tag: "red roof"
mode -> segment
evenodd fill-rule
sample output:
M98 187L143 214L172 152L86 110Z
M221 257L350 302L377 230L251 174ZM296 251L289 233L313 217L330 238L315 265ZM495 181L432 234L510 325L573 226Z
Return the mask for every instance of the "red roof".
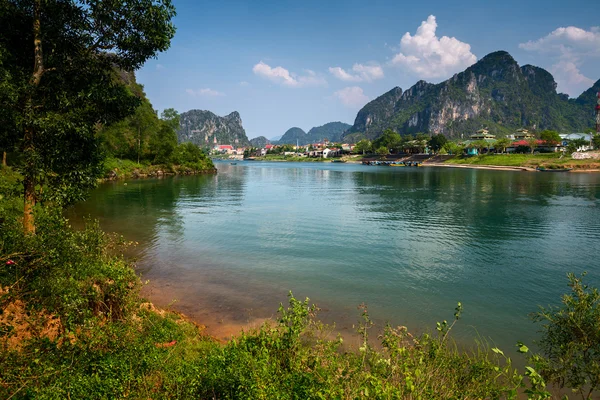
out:
M519 140L521 141L516 141L512 143L512 146L529 146L529 142L526 140ZM542 145L546 145L546 142L538 139L536 142L538 146Z
M272 149L274 146L275 145L268 144L264 147L268 150L268 149Z
M219 145L219 149L222 150L233 150L233 146L231 145Z

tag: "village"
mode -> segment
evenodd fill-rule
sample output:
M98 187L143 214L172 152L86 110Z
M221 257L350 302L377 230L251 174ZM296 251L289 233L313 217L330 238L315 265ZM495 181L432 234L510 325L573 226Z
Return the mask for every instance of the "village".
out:
M266 159L270 155L280 158L333 159L351 155L358 155L369 156L370 161L381 157L388 160L409 155L452 155L473 156L496 153L506 154L519 153L533 153L586 152L594 149L593 137L592 133L583 133L555 134L551 139L539 137L527 129L522 128L513 133L502 138L498 138L487 129L483 128L472 134L466 140L448 141L441 135L429 135L419 134L414 139L411 137L398 143L385 145L383 150L367 140L362 140L355 144L349 143L333 143L326 139L319 142L303 145L281 144L266 144L263 148L247 147L238 147L228 144L216 144L211 150L211 156L236 160L249 159L247 160Z

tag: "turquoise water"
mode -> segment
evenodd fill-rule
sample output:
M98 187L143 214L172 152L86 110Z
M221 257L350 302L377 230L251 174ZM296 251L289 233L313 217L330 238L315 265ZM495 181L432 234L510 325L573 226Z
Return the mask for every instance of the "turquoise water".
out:
M481 336L509 349L518 340L532 342L538 328L528 320L528 313L536 311L538 305L556 304L567 289L566 273L588 271L591 284L600 282L600 261L597 248L600 243L600 174L548 173L474 170L447 168L393 168L344 164L240 162L236 165L218 163L218 175L213 175L108 183L98 188L89 199L69 212L74 221L87 214L99 219L103 227L140 243L133 253L143 277L151 281L145 291L162 306L176 300L172 307L207 323L210 332L229 334L241 326L272 316L290 289L298 297L309 297L323 308L322 317L327 322L336 321L339 331L352 331L352 324L359 319L358 305L365 302L377 324L407 325L414 333L435 328L435 321L450 320L458 300L464 305L464 316L457 331L458 340Z

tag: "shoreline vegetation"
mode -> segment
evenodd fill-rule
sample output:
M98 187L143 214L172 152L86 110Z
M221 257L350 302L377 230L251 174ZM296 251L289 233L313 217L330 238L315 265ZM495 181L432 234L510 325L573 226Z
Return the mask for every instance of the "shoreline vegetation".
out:
M440 162L435 160L435 156L431 155L432 161L424 161L421 166L436 167L447 167L481 169L527 171L533 172L539 167L551 169L562 168L570 168L572 172L600 172L600 159L574 159L570 156L563 156L559 153L547 153L545 154L488 154L473 156L455 156ZM261 157L255 157L250 161L297 162L332 162L332 160L342 160L348 163L361 163L362 158L379 158L379 155L373 154L369 155L355 155L332 158L316 158L276 155L269 155ZM220 159L220 160L236 162L241 160Z
M307 300L298 300L290 292L287 306L281 305L276 317L225 342L206 335L203 327L178 313L157 308L140 295L142 284L133 267L122 257L128 244L117 236L104 233L96 221L88 221L84 229L73 230L59 208L48 205L36 207L36 235L28 235L22 229L22 177L8 168L1 168L0 175L0 308L4 311L0 315L0 397L16 399L35 398L220 398L224 399L289 398L315 399L332 398L415 398L440 399L515 398L552 399L552 382L562 382L563 364L555 366L552 360L530 352L525 344L518 342L516 350L495 348L475 340L469 345L459 347L452 339L452 329L462 318L463 306L459 302L451 319L439 322L427 333L412 335L405 327L375 326L365 305L358 306L356 335L359 349L348 347L341 336L333 337L334 328L319 322L318 308ZM563 297L564 307L558 311L543 310L535 316L547 332L541 339L542 348L553 350L555 317L564 311L580 330L582 318L592 318L585 334L598 335L600 297L595 290L582 285L582 278L570 276L571 295ZM597 393L598 383L584 378L566 385L590 394L588 398ZM578 356L598 344L593 338L591 344L569 341L569 354ZM524 370L515 366L514 357L523 357ZM566 333L572 328L567 320L559 326ZM578 359L578 372L585 363Z
M210 160L199 163L191 163L180 165L170 163L166 164L150 164L138 163L131 160L110 158L105 161L103 178L100 181L105 181L129 179L152 178L167 176L206 174L213 174L218 172L214 165Z

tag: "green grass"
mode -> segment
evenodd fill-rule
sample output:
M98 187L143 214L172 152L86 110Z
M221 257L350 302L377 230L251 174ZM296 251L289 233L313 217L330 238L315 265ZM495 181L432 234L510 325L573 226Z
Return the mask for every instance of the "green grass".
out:
M566 156L561 159L559 153L545 153L540 154L498 154L482 155L469 157L465 156L453 158L444 163L451 164L481 165L527 167L547 166L579 168L596 168L600 165L597 161L591 160L573 160L570 156Z

